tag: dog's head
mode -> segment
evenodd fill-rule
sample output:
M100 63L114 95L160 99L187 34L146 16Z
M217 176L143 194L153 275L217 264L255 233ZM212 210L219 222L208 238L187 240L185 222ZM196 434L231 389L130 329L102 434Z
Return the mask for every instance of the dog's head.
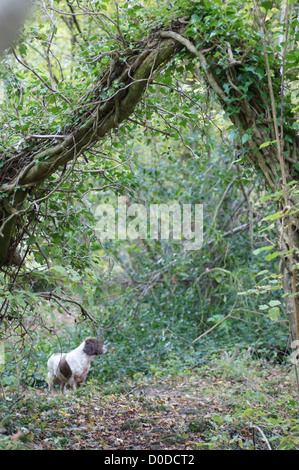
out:
M104 345L99 343L97 339L92 337L89 337L85 339L85 344L83 350L87 355L92 356L103 354L107 352L107 347Z

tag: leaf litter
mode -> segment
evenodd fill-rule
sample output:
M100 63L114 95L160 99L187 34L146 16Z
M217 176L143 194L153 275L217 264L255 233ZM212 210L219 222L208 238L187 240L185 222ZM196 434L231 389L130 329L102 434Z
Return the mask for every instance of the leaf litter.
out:
M124 389L108 384L100 386L96 380L92 379L75 392L69 392L63 395L57 391L51 397L46 390L27 389L20 398L6 397L10 400L10 412L5 407L5 403L0 410L0 444L5 448L23 448L47 450L61 449L138 450L256 449L299 449L299 422L294 373L285 366L274 366L266 363L252 364L248 367L218 363L213 367L191 370L181 375L169 375L165 377L139 377L137 382L129 379L122 383Z

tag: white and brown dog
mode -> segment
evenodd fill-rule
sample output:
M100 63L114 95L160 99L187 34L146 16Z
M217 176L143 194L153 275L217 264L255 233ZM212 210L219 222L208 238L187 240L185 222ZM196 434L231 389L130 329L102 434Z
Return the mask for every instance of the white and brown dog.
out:
M59 382L61 392L64 392L66 384L69 384L75 391L79 384L84 382L90 367L91 360L97 355L105 353L107 351L107 347L99 343L97 339L92 337L88 337L81 343L79 347L68 353L56 353L51 356L48 361L48 369L49 391L53 393L54 387L54 383L55 381Z

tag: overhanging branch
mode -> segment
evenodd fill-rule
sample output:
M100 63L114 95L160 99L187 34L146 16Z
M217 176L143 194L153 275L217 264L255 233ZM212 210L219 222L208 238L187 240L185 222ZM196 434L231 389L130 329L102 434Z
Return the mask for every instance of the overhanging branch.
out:
M0 239L0 265L9 262L11 241L14 225L18 214L23 211L22 207L27 195L37 188L61 167L71 161L75 162L82 153L93 146L132 114L136 106L140 101L148 85L161 65L170 60L181 46L172 38L163 39L156 34L144 43L142 51L138 54L130 51L131 57L120 66L117 60L109 67L109 73L105 73L92 93L84 115L79 108L79 124L71 127L63 135L47 136L46 143L42 133L35 134L34 142L26 141L26 147L22 149L15 155L15 160L20 166L12 172L10 166L6 168L5 163L1 170L1 179L6 196L1 202L0 209L1 230ZM100 95L105 87L109 89L110 81L113 76L113 82L124 84L104 102ZM78 116L74 116L73 122L78 121ZM181 31L185 27L180 26ZM36 146L41 148L36 150ZM51 140L55 141L52 145Z

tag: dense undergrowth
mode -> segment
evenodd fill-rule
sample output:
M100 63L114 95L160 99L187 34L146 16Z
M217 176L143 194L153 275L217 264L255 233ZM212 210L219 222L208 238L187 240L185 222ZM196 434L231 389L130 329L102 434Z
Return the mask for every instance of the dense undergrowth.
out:
M194 368L209 361L211 357L221 357L238 356L246 352L255 360L263 360L278 364L289 362L291 351L287 326L283 322L278 325L266 316L250 322L245 316L239 321L229 318L218 326L208 322L206 329L201 338L194 334L195 328L174 316L162 316L160 312L140 312L135 316L124 317L114 327L103 332L101 336L108 349L107 353L101 356L91 370L91 376L101 383L119 382L127 378L134 379L140 375L149 377L162 370L178 373L183 369ZM46 387L47 367L47 359L53 352L70 350L77 346L88 336L99 336L98 330L88 322L67 326L57 322L57 332L52 334L45 330L31 331L31 337L20 341L18 337L13 337L5 343L5 363L2 368L1 383L17 391L22 387ZM209 331L210 326L215 329Z

